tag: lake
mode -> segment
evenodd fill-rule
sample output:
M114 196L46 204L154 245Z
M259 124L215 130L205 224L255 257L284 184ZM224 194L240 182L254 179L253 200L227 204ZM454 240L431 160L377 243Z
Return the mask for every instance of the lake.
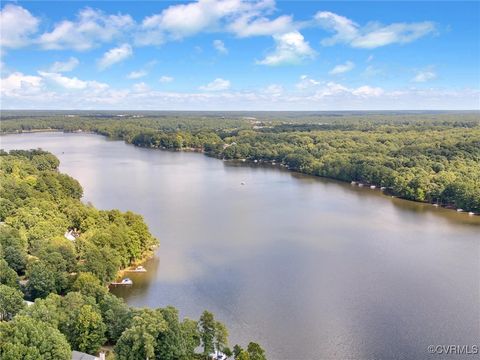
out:
M428 345L471 345L480 343L480 217L389 197L379 191L297 174L281 169L225 162L196 153L174 152L144 149L91 134L32 133L0 137L3 149L43 148L57 155L61 161L60 170L79 180L84 189L84 200L102 209L132 210L143 215L153 233L161 242L157 255L146 264L147 274L132 274L133 287L114 290L132 306L148 307L175 305L183 316L198 318L204 309L210 310L229 327L231 344L257 341L266 349L269 359L403 359L442 358L427 352Z

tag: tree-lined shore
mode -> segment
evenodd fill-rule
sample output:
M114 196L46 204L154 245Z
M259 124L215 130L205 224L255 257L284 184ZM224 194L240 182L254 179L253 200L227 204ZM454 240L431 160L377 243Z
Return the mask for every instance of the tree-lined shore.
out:
M204 115L196 114L155 116L151 115L120 114L112 115L54 115L8 117L2 121L2 133L11 133L44 129L66 131L89 131L143 147L176 150L196 150L221 159L274 163L302 173L345 181L353 181L384 188L392 195L414 201L427 202L480 214L480 115L476 112L442 113L363 114L321 115L310 114L303 116L288 113L277 115L268 113L254 117L243 114L232 116Z

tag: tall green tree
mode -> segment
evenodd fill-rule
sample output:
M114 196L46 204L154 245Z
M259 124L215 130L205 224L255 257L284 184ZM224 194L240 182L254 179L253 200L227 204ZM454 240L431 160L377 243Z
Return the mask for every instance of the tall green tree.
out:
M155 352L156 340L161 332L165 331L167 329L167 325L160 311L157 310L143 309L133 318L131 326L123 332L114 349L115 353L115 358L119 360L153 360L155 357Z
M129 328L132 322L133 314L129 307L125 304L123 300L107 292L100 301L99 306L105 323L107 327L106 337L112 343L116 343L125 329Z
M100 313L93 305L83 305L74 318L75 322L72 327L73 332L73 336L70 340L73 348L86 353L97 353L100 347L105 343L106 339L105 334L106 330L106 326L104 323Z
M102 286L101 282L94 274L81 272L78 275L72 285L71 290L79 292L85 296L90 296L95 299L97 303L101 302L108 292L108 289L104 286Z
M18 246L14 246L10 245L11 246L3 246L3 257L8 264L10 268L14 269L18 274L22 274L25 270L27 261L27 256L25 250Z
M17 229L10 226L0 226L0 241L1 255L11 268L20 274L25 271L26 263L26 244L25 240L21 236Z
M156 346L155 351L156 359L181 359L186 357L186 348L179 321L178 314L178 310L171 306L159 310L167 326L164 331L160 332L156 340Z
M114 279L121 265L121 260L117 251L108 246L98 247L93 244L88 244L82 256L84 261L82 267L81 266L82 271L93 273L102 283L106 283Z
M221 351L223 352L224 350L228 345L228 330L224 324L220 322L216 321L218 322L215 322L215 341L214 343L216 350Z
M0 258L0 284L3 284L14 288L18 288L18 278L17 274L13 269L9 267L7 262L4 259Z
M61 360L71 360L71 350L70 346L63 335L56 329L43 322L24 316L16 316L11 322L0 322L0 358L3 360L17 360L21 359L30 360L38 359Z
M20 314L20 315L29 317L36 320L46 323L53 327L58 328L62 324L67 322L66 313L64 309L64 303L65 299L60 296L56 294L51 294L44 299L36 299L33 305L26 307Z
M249 355L249 359L252 360L266 360L266 357L265 352L262 347L258 344L253 342L250 342L247 347L247 351Z
M55 269L50 266L42 261L34 261L33 263L29 264L26 275L28 279L27 287L27 291L29 295L32 299L43 298L47 296L51 293L57 293L57 280L56 273Z
M233 348L233 355L236 360L238 356L243 350L242 347L240 345L236 344Z
M195 349L199 347L201 344L200 334L198 328L198 322L187 318L180 323L183 340L185 344L185 360L189 360L194 358L195 354Z
M25 307L25 305L22 292L14 288L10 287L6 285L0 285L0 320L8 320L12 319L15 315Z
M214 315L210 312L204 311L201 316L199 320L199 329L201 341L203 349L203 354L206 358L207 356L215 351L216 322L215 323Z

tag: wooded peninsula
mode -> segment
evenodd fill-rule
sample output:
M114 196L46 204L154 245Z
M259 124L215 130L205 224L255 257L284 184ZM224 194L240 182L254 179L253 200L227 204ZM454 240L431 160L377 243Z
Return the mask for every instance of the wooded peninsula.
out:
M243 160L251 162L273 164L306 174L363 184L383 188L391 195L410 200L430 203L480 214L480 114L476 112L390 112L296 113L280 112L238 113L118 112L79 112L75 113L47 112L26 113L16 112L4 112L1 132L6 133L41 130L80 131L89 131L139 146L149 148L202 151L208 155L227 160Z
M177 309L171 306L165 308L145 309L130 308L121 300L108 291L108 283L116 278L118 271L129 266L152 252L158 241L150 232L142 217L129 211L99 210L80 201L84 190L76 180L58 171L59 161L53 154L40 150L14 150L7 152L0 150L0 359L5 360L32 359L72 360L72 350L95 355L101 350L107 352L107 359L130 360L158 359L169 360L211 359L215 351L242 360L266 360L264 350L257 344L251 341L244 350L238 345L229 349L227 328L208 311L203 312L198 321L186 318L181 320Z

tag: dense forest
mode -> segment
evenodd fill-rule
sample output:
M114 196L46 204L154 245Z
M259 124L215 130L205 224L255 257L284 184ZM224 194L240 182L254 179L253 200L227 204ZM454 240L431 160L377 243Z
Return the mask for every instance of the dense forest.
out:
M80 113L75 114L41 113L31 115L14 113L3 115L2 132L7 133L37 130L90 131L142 147L178 150L196 150L221 159L273 164L307 174L345 181L353 181L382 188L391 195L411 200L433 203L480 214L480 116L478 112L400 113L277 113L233 113L228 114L176 113Z
M0 356L1 360L35 359L70 360L72 350L95 354L102 349L109 349L107 358L123 360L150 359L174 360L206 359L217 350L241 360L266 360L264 350L257 344L252 342L244 349L237 345L231 350L228 346L228 332L225 326L214 318L212 313L205 311L198 320L180 319L178 310L173 307L150 309L129 308L123 301L110 293L106 285L117 276L119 270L132 264L148 255L157 244L157 240L151 235L142 217L131 212L109 211L98 210L80 201L83 190L76 180L58 171L59 160L53 155L41 150L0 152ZM74 235L68 240L66 232Z

